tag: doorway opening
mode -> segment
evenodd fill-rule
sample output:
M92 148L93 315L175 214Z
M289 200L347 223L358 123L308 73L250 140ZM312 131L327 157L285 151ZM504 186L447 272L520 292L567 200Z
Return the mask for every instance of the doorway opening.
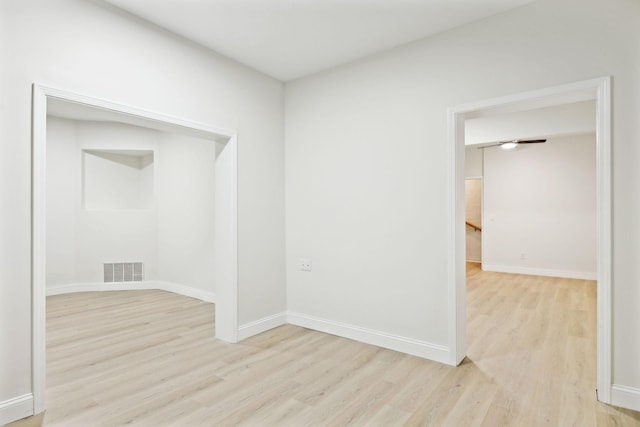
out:
M466 263L482 264L482 203L483 185L482 176L467 176L465 179L465 229L466 251Z
M449 297L449 343L450 363L456 365L462 362L467 352L466 320L467 316L466 305L465 206L465 120L482 111L490 111L494 114L507 113L595 100L596 192L596 233L597 249L596 260L597 282L597 378L598 401L611 403L611 337L612 329L611 306L611 117L610 77L606 77L483 101L450 109L449 114L449 250L449 279L448 283ZM492 219L484 218L486 223Z
M238 333L237 268L237 141L234 131L181 119L41 85L34 84L33 88L32 177L32 310L33 316L32 353L34 404L34 414L45 410L46 347L47 217L47 118L51 112L97 123L114 123L118 126L152 129L169 134L198 139L211 145L211 151L215 158L212 216L210 220L213 224L213 250L209 262L213 265L216 301L215 320L215 336L227 342L237 342ZM156 159L154 151L124 144L120 147L88 147L75 158L83 166L82 189L82 205L87 208L110 209L137 209L142 213L153 201L153 166ZM137 259L130 262L113 262L104 264L104 278L113 281L139 281L146 271ZM105 182L121 184L115 192L113 185L104 187Z

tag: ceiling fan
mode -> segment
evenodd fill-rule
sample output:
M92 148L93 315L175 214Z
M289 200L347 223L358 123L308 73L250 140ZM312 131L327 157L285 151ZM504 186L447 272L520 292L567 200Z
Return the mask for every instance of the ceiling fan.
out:
M505 150L512 150L516 148L522 144L527 144L544 143L548 140L543 139L519 140L515 139L517 140L504 141L489 145L484 146L479 148L483 149L485 148L497 146Z

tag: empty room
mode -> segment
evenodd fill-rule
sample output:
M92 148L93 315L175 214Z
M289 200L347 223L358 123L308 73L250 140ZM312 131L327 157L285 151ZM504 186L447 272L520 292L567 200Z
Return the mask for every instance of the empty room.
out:
M596 297L597 293L597 235L596 105L594 101L583 101L525 110L512 106L508 112L493 113L489 110L481 110L465 121L465 215L468 325L468 358L494 378L500 378L505 366L514 366L502 380L504 384L544 406L549 404L539 397L553 389L561 399L560 407L571 406L571 396L587 395L597 388L597 352L592 351L596 347L597 323ZM547 406L546 413L553 414L554 406ZM545 387L533 386L544 381Z
M635 0L532 0L304 1L2 0L0 12L0 425L33 426L171 425L176 426L389 425L640 426L640 268L640 173L640 3ZM466 217L465 178L475 179L475 217ZM515 151L492 145L516 141Z

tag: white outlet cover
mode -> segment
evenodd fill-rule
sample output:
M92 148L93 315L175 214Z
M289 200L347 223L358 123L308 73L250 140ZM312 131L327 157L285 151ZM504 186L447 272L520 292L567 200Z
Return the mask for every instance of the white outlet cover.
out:
M303 271L311 271L312 269L312 263L310 259L302 258L299 259L300 270Z

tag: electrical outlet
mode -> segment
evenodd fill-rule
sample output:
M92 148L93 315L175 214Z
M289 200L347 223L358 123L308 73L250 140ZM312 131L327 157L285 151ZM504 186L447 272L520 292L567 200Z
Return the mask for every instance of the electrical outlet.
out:
M300 270L303 271L311 271L312 269L312 263L310 259L300 258L299 260Z

